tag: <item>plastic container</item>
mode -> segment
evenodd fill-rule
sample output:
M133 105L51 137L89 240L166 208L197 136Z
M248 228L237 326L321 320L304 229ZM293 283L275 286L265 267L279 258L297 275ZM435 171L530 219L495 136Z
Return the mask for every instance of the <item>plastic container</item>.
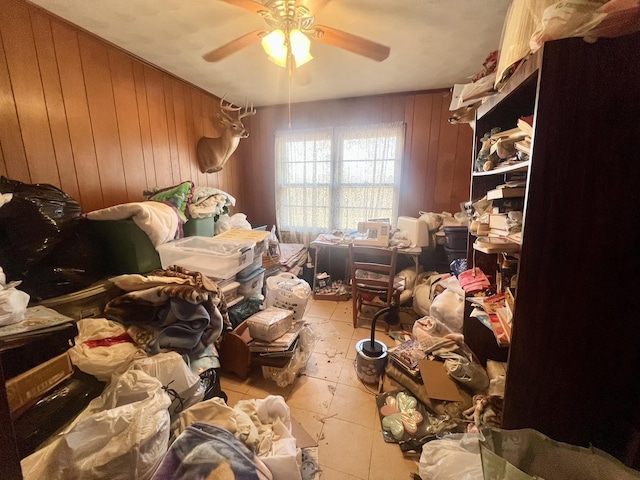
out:
M160 257L146 233L138 227L132 219L124 220L88 220L88 224L96 236L96 240L102 243L108 258L104 260L109 272L115 274L144 274L161 267Z
M466 250L468 241L468 230L466 226L445 226L443 228L445 235L445 247L451 250Z
M108 280L104 280L84 289L69 294L40 301L38 304L52 309L75 320L80 320L84 318L101 317L108 301L124 293L120 288Z
M239 295L238 290L240 286L240 283L236 281L229 283L221 288L221 292L223 293L225 300L227 304L234 301Z
M467 253L466 249L460 250L455 250L448 248L445 245L444 249L447 257L447 262L450 263L454 260L459 259L465 258L467 257Z
M251 275L246 278L238 279L239 284L238 293L246 297L256 297L262 295L262 293L264 282L264 278L265 268L257 268Z
M376 357L374 356L369 356L364 350L364 344L371 341L368 339L362 339L356 343L356 350L357 354L356 359L356 375L364 382L370 384L377 384L381 375L383 374L388 357L387 346L379 340L375 340L381 351L381 355Z
M247 324L251 337L255 340L266 342L271 342L283 335L291 328L293 315L291 311L276 307L269 307L253 315L247 319Z
M198 236L213 237L215 233L215 222L213 217L208 217L206 218L191 218L186 221L183 226L183 232L185 237Z
M228 279L253 262L255 243L245 242L234 242L227 240L197 236L193 236L159 245L157 249L160 256L162 267L166 268L171 265L177 265L193 271L197 271L207 276L219 279Z
M282 272L282 273L268 277L266 283L265 306L273 306L294 311L293 320L299 320L303 317L311 292L311 288L307 282L288 272Z

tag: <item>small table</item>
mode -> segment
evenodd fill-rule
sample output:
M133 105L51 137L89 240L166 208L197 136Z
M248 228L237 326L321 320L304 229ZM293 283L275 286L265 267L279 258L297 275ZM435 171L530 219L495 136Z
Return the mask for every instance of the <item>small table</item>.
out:
M318 261L318 255L320 250L326 248L335 248L344 250L348 248L349 242L341 240L339 239L341 238L333 235L325 235L321 234L314 240L310 243L310 247L315 248L313 283L312 290L315 295L316 288L316 281ZM398 254L408 256L413 260L415 267L416 279L419 272L419 258L422 252L422 247L410 247L408 248L398 248L397 250ZM376 247L389 249L391 247Z

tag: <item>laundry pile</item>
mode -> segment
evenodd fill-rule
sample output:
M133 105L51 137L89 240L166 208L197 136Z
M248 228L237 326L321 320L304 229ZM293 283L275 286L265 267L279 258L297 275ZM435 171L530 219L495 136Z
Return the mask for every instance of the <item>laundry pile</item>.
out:
M21 461L25 479L51 478L158 479L193 478L198 475L209 478L224 471L224 478L301 479L301 451L293 434L289 409L282 397L270 396L261 400L241 400L231 409L219 385L217 349L223 332L230 328L225 299L217 284L199 273L175 266L146 275L128 274L111 279L124 292L107 303L103 318L85 318L77 322L78 334L67 353L74 367L106 384L104 390L57 435Z

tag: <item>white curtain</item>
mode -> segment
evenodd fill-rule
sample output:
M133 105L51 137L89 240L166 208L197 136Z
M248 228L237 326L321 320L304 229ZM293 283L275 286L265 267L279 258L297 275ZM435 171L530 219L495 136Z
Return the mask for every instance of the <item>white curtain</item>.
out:
M387 218L394 223L397 216L402 160L404 149L404 123L398 123L328 129L277 132L275 144L276 214L281 241L306 244L321 232L356 230L358 222L378 218Z

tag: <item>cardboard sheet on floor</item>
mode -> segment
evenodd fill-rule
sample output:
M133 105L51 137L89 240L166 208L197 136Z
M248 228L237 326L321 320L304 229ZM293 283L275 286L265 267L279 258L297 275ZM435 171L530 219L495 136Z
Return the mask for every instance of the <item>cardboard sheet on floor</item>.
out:
M429 398L448 401L462 401L461 397L455 382L447 373L443 363L436 360L423 359L418 361L418 365L426 392Z
M317 442L302 426L298 421L291 417L291 432L296 440L296 444L298 448L306 448L313 447L317 446Z

